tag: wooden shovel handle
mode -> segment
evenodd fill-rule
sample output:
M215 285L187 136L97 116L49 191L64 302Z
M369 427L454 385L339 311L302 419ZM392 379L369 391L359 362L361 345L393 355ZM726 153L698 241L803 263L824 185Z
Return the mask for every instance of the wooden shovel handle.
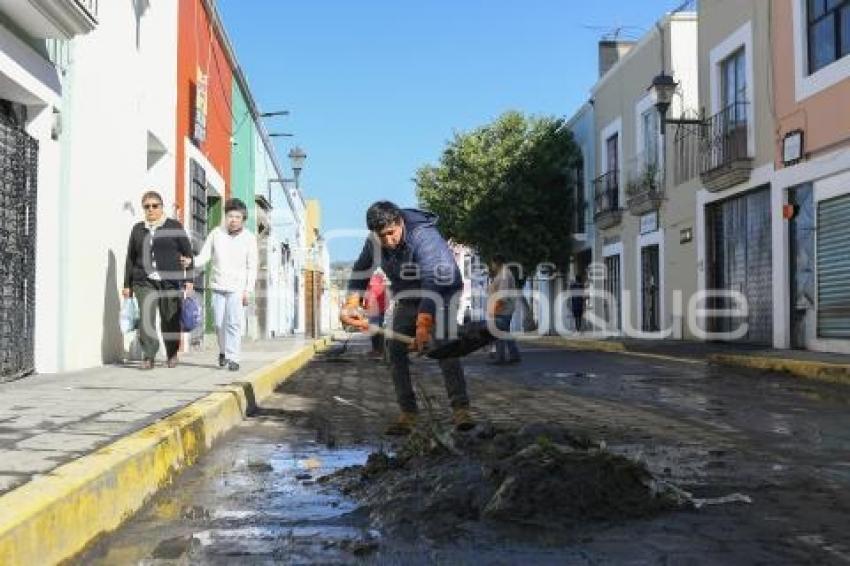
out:
M387 339L399 341L407 345L412 345L416 340L412 337L407 335L394 332L389 329L385 329L376 325L369 325L368 332L382 334Z

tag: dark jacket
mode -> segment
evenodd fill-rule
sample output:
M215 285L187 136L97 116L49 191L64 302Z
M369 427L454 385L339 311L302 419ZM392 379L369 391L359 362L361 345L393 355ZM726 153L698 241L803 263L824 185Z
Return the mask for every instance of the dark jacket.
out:
M131 288L133 284L147 280L152 270L158 272L164 281L180 282L191 281L193 274L192 270L185 271L179 262L180 256L193 257L191 244L181 223L169 217L161 227L157 228L152 239L144 222L137 222L131 231L125 263L124 288Z
M376 247L372 238L367 239L361 252L353 267L353 273L348 286L349 291L361 293L366 290L370 276L378 266L382 269L391 283L391 292L396 296L401 292L422 290L439 294L448 305L451 299L463 286L462 278L453 254L447 243L436 228L437 217L430 213L414 209L402 209L402 215L405 227L402 243L394 250L380 248L380 258L374 258L373 253ZM419 312L435 314L436 306L433 299L424 296L420 303Z
M571 310L575 313L583 313L585 308L585 290L583 285L577 281L573 281L569 286L569 288L572 293L571 298L570 296Z

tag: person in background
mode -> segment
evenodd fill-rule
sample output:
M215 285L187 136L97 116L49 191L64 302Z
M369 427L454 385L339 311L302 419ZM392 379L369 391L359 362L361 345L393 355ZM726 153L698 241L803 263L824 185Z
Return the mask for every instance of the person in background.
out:
M579 276L577 275L569 287L571 293L570 300L570 306L573 316L576 333L583 331L583 318L585 307L585 301L584 286Z
M369 324L383 328L387 306L387 301L386 278L383 272L378 270L371 277L369 281L364 300ZM383 334L379 332L375 332L371 337L372 350L368 355L373 358L379 359L383 358L385 343Z
M163 209L163 199L157 191L147 191L142 197L144 220L134 225L130 234L125 264L124 279L122 294L124 298L136 297L140 311L139 338L143 354L142 369L152 369L160 345L156 322L156 314L158 309L161 323L161 330L169 368L176 367L181 332L180 317L182 305L181 287L185 287L187 294L193 291L191 273L187 274L180 261L181 256L192 254L191 244L181 223L166 216Z
M248 305L256 283L257 276L258 254L256 236L245 227L247 208L244 202L236 197L225 202L225 223L209 233L198 257L182 257L183 265L201 267L212 261L212 273L210 284L212 291L212 305L219 348L218 367L226 367L231 371L239 371L243 324L245 313L244 309Z
M502 332L510 332L511 323L515 309L516 301L515 295L494 295L499 292L505 292L516 293L517 289L516 281L510 269L506 264L505 258L501 254L497 254L492 257L489 266L492 279L489 289L490 297L488 301L488 316L494 323L497 329ZM492 363L496 365L515 364L522 360L515 340L507 338L503 339L496 340L496 358Z

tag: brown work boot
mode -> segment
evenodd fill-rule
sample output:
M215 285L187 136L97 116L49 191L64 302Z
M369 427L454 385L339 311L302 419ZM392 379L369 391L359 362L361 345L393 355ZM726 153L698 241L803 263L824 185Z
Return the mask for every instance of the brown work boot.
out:
M417 413L414 412L402 411L395 422L389 425L385 430L385 434L389 436L405 436L411 433L416 424L417 418Z
M453 416L452 421L457 431L467 431L471 429L476 425L467 407L459 407L454 409L453 410Z

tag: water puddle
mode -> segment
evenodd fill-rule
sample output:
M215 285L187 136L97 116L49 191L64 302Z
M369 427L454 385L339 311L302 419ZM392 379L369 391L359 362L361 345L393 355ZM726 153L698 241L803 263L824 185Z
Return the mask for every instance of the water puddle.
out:
M377 550L380 535L369 526L368 518L356 512L356 503L336 491L316 484L316 479L346 467L364 463L374 447L330 448L315 442L313 433L276 422L274 426L243 426L157 497L124 527L78 560L78 564L224 564L247 562L346 562Z

